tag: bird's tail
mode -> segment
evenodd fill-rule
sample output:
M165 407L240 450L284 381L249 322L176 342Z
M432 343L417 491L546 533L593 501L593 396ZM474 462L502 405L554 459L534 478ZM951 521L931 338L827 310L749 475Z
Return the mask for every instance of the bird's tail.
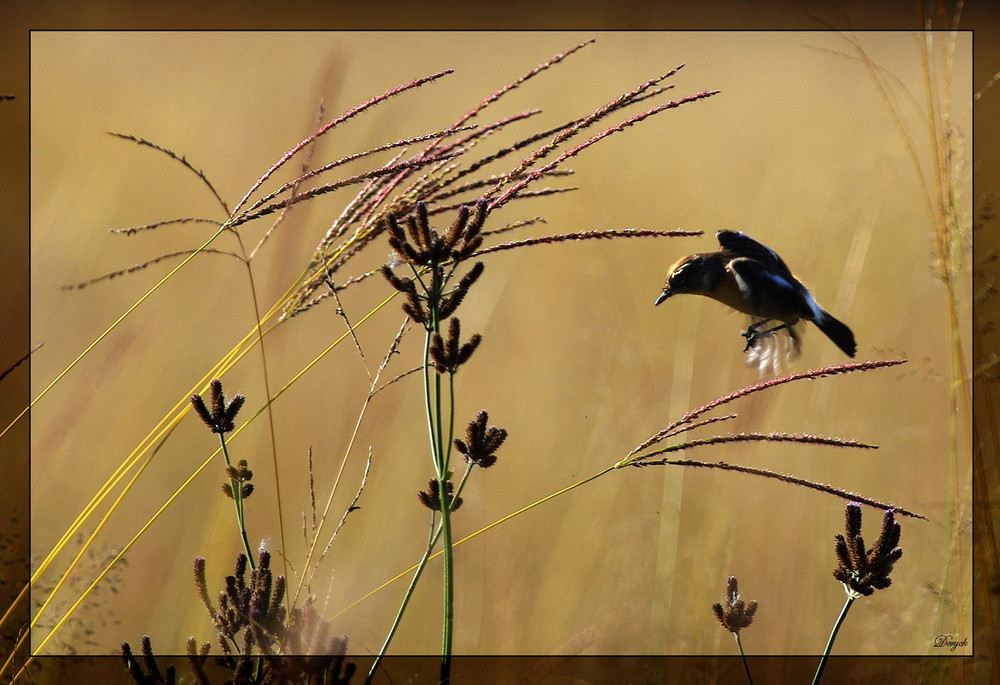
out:
M823 333L829 337L836 345L850 357L854 357L857 348L854 335L850 328L846 325L826 312L822 310L822 316L813 320Z

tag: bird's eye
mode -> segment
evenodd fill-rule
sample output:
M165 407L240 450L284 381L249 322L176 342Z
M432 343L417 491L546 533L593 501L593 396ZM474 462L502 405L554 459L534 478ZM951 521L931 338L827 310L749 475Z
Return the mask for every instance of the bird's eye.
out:
M675 269L671 277L671 281L683 282L697 274L697 269L693 265L697 263L694 261L685 261Z

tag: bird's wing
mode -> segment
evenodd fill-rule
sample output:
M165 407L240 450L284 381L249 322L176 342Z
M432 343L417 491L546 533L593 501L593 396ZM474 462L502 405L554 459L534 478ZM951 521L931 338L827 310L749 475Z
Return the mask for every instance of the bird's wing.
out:
M730 260L726 265L726 269L733 274L738 285L745 297L751 298L754 293L765 294L780 293L784 295L797 291L797 282L787 278L782 274L763 268L758 260L742 257Z
M753 315L792 323L799 318L817 319L823 316L822 311L806 288L787 272L783 273L776 269L764 268L760 261L744 257L738 257L727 262L726 269L733 275L739 289L748 304L748 311Z
M741 232L723 229L717 232L716 236L722 249L729 253L731 258L743 257L757 261L763 266L782 275L792 278L791 272L775 251Z

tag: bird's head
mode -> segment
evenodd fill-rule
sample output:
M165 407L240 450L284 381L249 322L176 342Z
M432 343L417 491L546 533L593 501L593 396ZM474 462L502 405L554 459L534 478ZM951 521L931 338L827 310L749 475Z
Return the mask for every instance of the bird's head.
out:
M674 294L703 294L711 291L721 275L720 270L723 266L718 263L718 255L711 254L694 254L679 260L670 270L661 293L654 303L658 305Z

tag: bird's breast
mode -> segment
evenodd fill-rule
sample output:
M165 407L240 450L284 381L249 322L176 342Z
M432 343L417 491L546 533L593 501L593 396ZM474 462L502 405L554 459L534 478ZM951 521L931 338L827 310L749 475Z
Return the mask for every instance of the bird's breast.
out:
M751 299L746 296L740 286L734 274L726 272L719 280L717 284L711 291L702 293L738 311L755 316L759 316Z

